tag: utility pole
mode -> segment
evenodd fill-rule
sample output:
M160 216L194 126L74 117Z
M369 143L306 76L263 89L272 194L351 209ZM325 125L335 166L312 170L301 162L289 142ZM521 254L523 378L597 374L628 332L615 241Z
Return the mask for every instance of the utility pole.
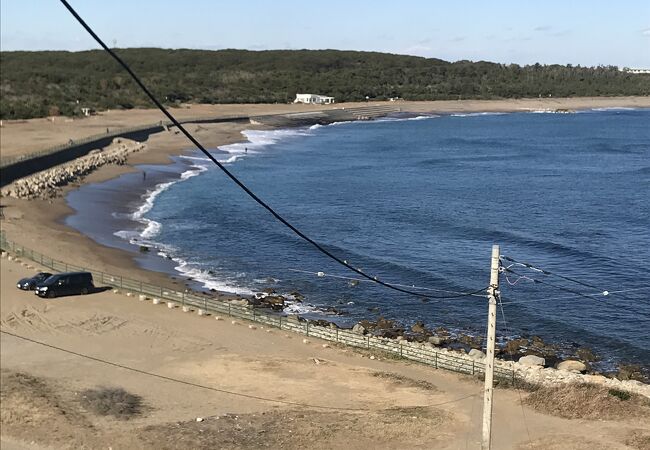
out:
M488 298L489 302L488 315L487 344L487 353L485 361L485 373L484 396L483 412L482 431L482 442L481 446L482 450L489 450L491 447L491 437L493 393L494 355L496 332L497 297L499 286L499 258L500 254L499 245L493 245L492 250L491 262L490 283L488 290Z

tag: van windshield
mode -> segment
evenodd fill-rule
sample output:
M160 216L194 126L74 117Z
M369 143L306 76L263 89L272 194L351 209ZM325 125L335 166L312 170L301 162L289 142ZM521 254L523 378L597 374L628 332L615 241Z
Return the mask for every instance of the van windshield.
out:
M40 284L49 286L54 284L60 277L53 275L44 280L44 281Z

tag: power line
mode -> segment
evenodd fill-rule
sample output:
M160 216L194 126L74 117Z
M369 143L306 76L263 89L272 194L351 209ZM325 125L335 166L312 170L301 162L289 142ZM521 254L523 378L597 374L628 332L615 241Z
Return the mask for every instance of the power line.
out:
M523 405L523 401L519 387L517 386L515 382L514 386L517 391L519 397L521 410L524 423L528 437L529 443L532 442L529 430ZM500 293L496 293L498 302L502 316L506 333L506 335L511 336L512 334L510 330L506 319L502 301ZM509 352L512 359L514 359L514 350L510 348Z
M506 280L512 285L522 279L525 279L537 284L543 284L554 287L559 290L565 291L574 295L593 300L598 296L607 297L614 293L629 292L635 290L641 290L637 288L626 289L615 291L604 291L597 293L585 293L574 290L543 280L541 280L523 275L507 267L502 266L501 269L504 272L511 273L519 277L514 283L511 283L506 276ZM638 312L632 306L617 304L617 307L625 310L629 312ZM507 302L512 304L519 303L528 303L529 301L524 300L522 301ZM544 299L548 301L553 299Z
M59 347L51 344L22 336L0 329L0 333L4 334L32 343L79 357L126 370L152 377L197 388L240 397L263 401L310 408L342 411L371 412L374 410L359 408L351 408L317 405L263 397L213 387L187 381L139 369L88 355ZM478 395L478 393L474 393L447 401L433 404L419 406L427 408L440 406L460 401Z
M392 283L393 286L405 287L407 288L448 293L453 294L457 294L461 297L468 296L473 296L485 298L487 296L478 294L478 292L483 292L484 288L475 292L465 292L455 291L433 288L424 287L413 285L407 285L395 283ZM371 282L371 280L357 278L327 273L321 271L317 272L290 268L289 271L314 275L321 277L340 279L359 282Z
M531 264L526 262L518 261L514 258L503 255L500 257L507 261L509 261L521 265L530 269L544 274L550 276L554 276L583 286L602 291L602 289L590 284L581 281L574 278L550 272L550 271L537 267Z
M314 246L317 250L348 269L369 280L390 289L415 296L436 299L456 298L456 297L424 295L380 280L350 265L344 260L335 255L305 234L283 217L259 197L233 174L199 143L165 107L161 104L132 70L114 51L110 49L84 20L79 15L66 0L60 0L65 7L102 48L128 73L142 90L156 106L198 149L251 198L302 239ZM462 296L473 294L470 292Z
M505 272L511 273L517 276L521 279L527 279L534 283L539 284L544 284L555 288L561 290L583 297L592 299L593 294L590 296L589 294L585 294L581 292L558 285L547 281L543 281L538 279L529 277L521 274L509 268L501 266L501 270ZM604 294L605 290L601 295L608 295Z
M582 296L588 297L594 299L599 296L604 296L602 297L613 295L620 293L638 291L647 290L645 291L650 291L650 286L627 289L611 291L605 291L609 293L606 296L604 293L584 294ZM506 305L510 304L531 303L538 302L542 300L547 301L575 299L575 294L571 296L554 297L541 299L527 300L518 300L505 302L502 304Z

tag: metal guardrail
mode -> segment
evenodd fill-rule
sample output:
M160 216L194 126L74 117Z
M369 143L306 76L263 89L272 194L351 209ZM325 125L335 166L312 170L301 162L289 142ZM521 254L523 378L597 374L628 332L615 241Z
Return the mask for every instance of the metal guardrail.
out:
M408 343L366 335L360 335L350 330L333 327L316 326L308 321L300 320L295 316L286 316L270 313L266 310L257 309L249 305L241 305L222 301L209 297L169 289L137 280L107 273L71 264L55 259L6 239L4 231L0 235L0 248L17 256L29 259L56 272L85 271L91 272L95 282L184 306L197 308L213 314L221 314L278 328L284 330L333 342L347 346L380 351L437 368L470 375L485 374L485 363L442 352L432 347L418 347ZM496 379L514 382L515 374L514 370L496 366L494 375Z

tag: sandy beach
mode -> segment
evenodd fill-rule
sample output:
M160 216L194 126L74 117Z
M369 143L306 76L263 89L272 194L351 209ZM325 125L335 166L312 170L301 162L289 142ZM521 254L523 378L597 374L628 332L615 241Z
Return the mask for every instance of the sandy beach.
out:
M128 370L2 334L2 448L215 448L262 448L479 448L483 385L476 379L404 362L342 348L324 347L322 342L273 329L249 328L248 324L190 314L110 292L45 301L15 288L16 280L33 272L19 263L2 259L1 330L85 355L134 368L150 374ZM72 210L65 201L66 194L78 188L78 184L65 187L57 198L41 201L2 197L2 229L10 240L73 264L178 289L185 280L141 268L133 259L138 253L102 246L63 223ZM648 448L647 409L642 408L615 420L559 418L519 404L529 393L500 388L495 399L494 448ZM87 118L71 120L61 117L2 123L0 149L3 157L26 154L93 134L162 120L162 114L156 110L107 111ZM529 99L494 101L382 102L416 113L570 110L619 107L650 108L650 97L623 97L619 98ZM192 148L184 137L169 130L149 137L144 151L130 154L127 166L104 166L84 178L81 183L99 183L133 171L141 164L162 164ZM127 421L98 417L80 407L78 393L85 389L106 385L120 387L141 396L147 408L141 415ZM192 105L170 111L179 118L249 116L325 109L321 106L289 105ZM257 127L241 121L187 126L204 146L211 148L243 140L242 131ZM204 386L199 387L157 378L150 373ZM334 104L329 108L352 107L360 104Z

